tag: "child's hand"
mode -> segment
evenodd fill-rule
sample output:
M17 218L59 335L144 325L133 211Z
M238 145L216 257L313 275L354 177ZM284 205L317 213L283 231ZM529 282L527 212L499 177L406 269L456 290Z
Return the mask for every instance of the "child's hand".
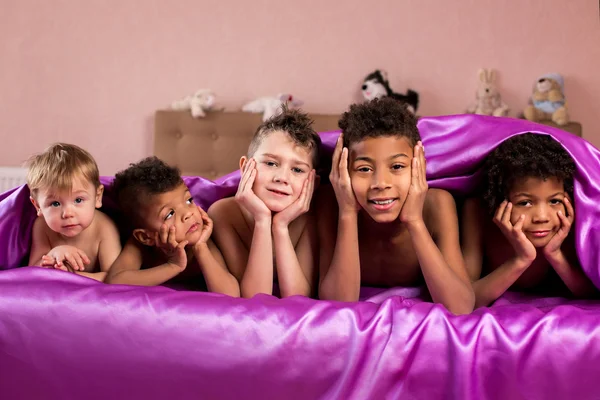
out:
M401 222L409 224L423 220L423 207L428 189L428 184L426 178L426 162L424 154L424 148L420 140L414 148L414 154L411 163L411 184L409 188L408 194L399 216Z
M200 238L196 244L206 244L210 238L213 230L213 221L203 209L199 205L198 208L199 212L201 215L203 224Z
M43 255L41 261L41 266L46 268L59 269L68 272L74 273L75 271L66 260L63 264L59 265L53 257L47 255Z
M54 260L55 268L60 268L64 267L67 261L75 271L81 271L85 270L85 266L91 262L85 252L73 246L63 245L54 248L48 253L46 255L48 259L52 258Z
M512 209L512 203L505 201L500 204L493 220L495 224L499 227L506 238L508 239L516 253L516 257L529 265L535 260L537 252L534 246L527 238L523 232L522 229L524 221L524 215L520 216L516 224L513 226L510 220Z
M239 205L247 210L253 217L255 221L269 219L271 218L271 212L261 199L259 199L253 191L252 187L257 173L256 166L256 162L253 158L246 162L242 171L242 175L235 198L235 199Z
M338 204L340 213L352 212L355 213L361 209L353 191L348 169L348 148L343 148L343 135L340 135L337 140L332 159L332 168L329 177L332 187L333 187Z
M273 226L282 227L288 227L291 222L309 210L312 197L314 190L314 183L316 174L315 170L311 170L308 177L304 182L300 196L291 204L283 210L275 215L273 219Z
M565 196L564 201L565 206L567 213L566 217L562 211L558 211L558 216L561 222L561 226L559 230L544 248L544 254L547 259L549 259L556 256L556 255L561 249L561 245L568 235L571 227L574 220L574 210L572 205L567 196Z
M169 228L164 223L156 234L155 242L157 247L166 255L168 263L174 266L181 271L185 270L187 263L187 256L185 251L185 247L188 243L187 239L177 244L176 237L176 229L174 225Z

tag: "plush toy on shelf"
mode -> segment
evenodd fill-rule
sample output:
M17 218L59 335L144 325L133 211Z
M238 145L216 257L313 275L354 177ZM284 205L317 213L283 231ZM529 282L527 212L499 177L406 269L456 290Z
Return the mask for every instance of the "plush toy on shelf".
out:
M496 85L496 72L492 69L479 69L479 81L478 88L476 92L476 101L468 108L467 113L472 113L480 115L498 116L508 116L509 108L502 100Z
M171 104L171 108L175 110L190 110L193 117L196 118L205 117L205 112L213 108L216 100L215 95L210 89L199 89L194 94L184 97L183 99L175 101Z
M263 121L265 121L276 115L280 114L282 104L287 104L291 108L296 108L302 106L304 102L289 94L281 93L274 97L260 97L246 104L242 107L242 111L254 113L263 113Z
M363 82L362 89L363 97L367 100L371 100L375 98L386 97L390 97L407 104L407 108L414 114L417 110L419 103L419 94L411 89L408 89L406 94L395 93L390 87L386 72L382 70L377 70L366 76Z
M523 113L525 118L530 121L539 122L551 120L560 127L569 124L569 116L566 102L564 94L564 79L559 73L552 73L541 76L535 83L533 87L533 92L529 102L530 104L525 109Z

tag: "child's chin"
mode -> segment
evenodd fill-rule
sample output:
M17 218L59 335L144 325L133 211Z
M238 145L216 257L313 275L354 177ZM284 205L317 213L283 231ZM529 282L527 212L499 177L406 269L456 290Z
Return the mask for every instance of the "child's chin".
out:
M380 223L391 223L397 221L399 217L399 213L393 213L387 212L389 213L369 213L370 216L375 222Z

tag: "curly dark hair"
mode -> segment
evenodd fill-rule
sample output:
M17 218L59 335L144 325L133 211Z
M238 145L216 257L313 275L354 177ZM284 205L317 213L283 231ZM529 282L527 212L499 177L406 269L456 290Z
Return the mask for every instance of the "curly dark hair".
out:
M561 144L548 135L526 133L508 138L488 155L483 164L483 172L482 199L487 210L491 216L507 197L513 185L519 180L532 177L541 179L556 178L563 183L566 192L573 198L573 177L575 169L575 162Z
M287 105L283 104L281 113L272 117L260 125L257 129L249 146L248 153L248 157L252 157L264 139L270 134L277 131L281 131L287 133L294 143L311 151L313 156L313 168L317 168L320 156L321 138L312 127L313 122L308 115L300 110L289 109Z
M359 142L367 138L371 138L383 136L391 136L406 137L413 148L421 138L417 126L417 118L407 109L407 105L391 98L384 97L375 99L363 103L351 105L348 111L343 114L338 124L343 133L343 143L346 148L351 144Z
M152 156L143 159L137 163L133 163L126 169L117 173L111 186L111 190L121 210L134 224L142 224L140 212L140 208L148 203L153 195L161 194L177 188L180 184L184 183L178 168L170 166L163 161L156 157Z

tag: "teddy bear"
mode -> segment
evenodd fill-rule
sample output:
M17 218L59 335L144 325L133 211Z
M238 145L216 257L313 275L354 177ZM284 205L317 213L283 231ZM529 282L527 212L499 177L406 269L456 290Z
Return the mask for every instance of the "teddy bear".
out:
M395 93L390 87L386 71L380 70L376 70L365 77L362 87L361 86L363 97L367 100L371 100L375 98L385 97L385 96L393 98L406 104L409 111L413 113L416 113L419 103L419 94L411 89L408 89L406 94Z
M171 104L171 108L175 110L190 110L191 114L194 118L205 117L205 111L212 109L215 104L215 95L210 89L199 89L194 94L184 97L183 99L175 101Z
M507 105L502 101L501 96L496 86L496 70L483 68L479 70L479 79L478 88L476 92L476 101L467 109L467 113L472 113L480 115L486 115L499 117L508 115L509 109Z
M272 117L281 113L281 107L285 102L291 108L299 107L303 105L303 101L296 98L293 95L285 93L281 93L273 97L260 97L246 104L242 107L242 111L254 113L263 113L263 121L266 121Z
M569 116L566 102L564 94L564 81L562 76L557 73L552 73L541 76L534 84L533 92L528 105L524 110L523 114L526 119L535 122L546 121L550 120L559 126L563 126L569 124Z

